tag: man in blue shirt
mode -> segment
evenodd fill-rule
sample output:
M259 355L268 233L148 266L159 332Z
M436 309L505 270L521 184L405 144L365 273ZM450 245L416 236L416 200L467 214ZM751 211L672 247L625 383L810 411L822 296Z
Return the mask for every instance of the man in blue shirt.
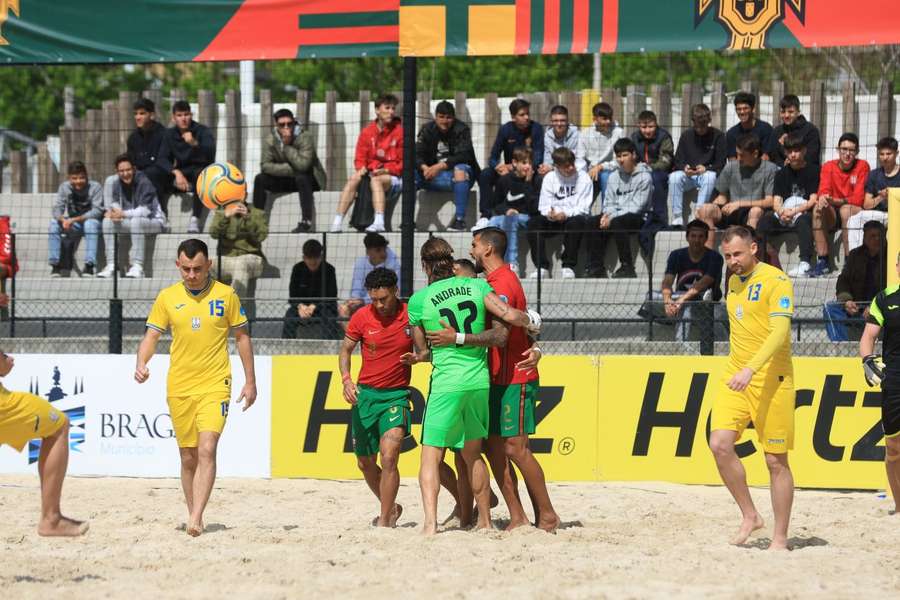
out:
M388 248L389 242L385 237L378 233L367 233L363 241L366 251L366 255L356 259L354 266L350 296L349 300L338 308L341 317L349 318L357 309L372 302L365 288L365 277L376 268L383 267L390 269L400 276L399 270L400 266L399 261L394 251Z
M530 119L530 103L523 99L517 98L510 103L509 109L512 120L504 124L500 129L493 145L487 167L481 171L479 178L479 206L480 218L473 229L479 229L487 226L492 215L494 188L499 178L512 170L512 152L517 147L527 147L532 150L533 166L536 174L544 156L544 134L542 125Z

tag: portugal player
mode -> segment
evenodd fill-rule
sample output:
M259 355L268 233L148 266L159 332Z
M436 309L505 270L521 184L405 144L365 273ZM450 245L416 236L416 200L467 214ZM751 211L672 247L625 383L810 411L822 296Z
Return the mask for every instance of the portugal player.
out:
M452 247L442 238L430 238L421 248L422 266L429 280L429 286L413 295L408 308L418 359L425 356L425 332L442 330L446 324L458 331L457 342L461 347L435 347L432 352L433 368L429 395L423 420L421 464L419 478L425 514L423 533L427 535L435 533L437 528L436 516L440 466L445 448L461 448L478 509L477 529L492 528L490 517L490 492L487 469L481 455L483 439L487 437L489 380L485 348L463 345L474 341L469 336L505 332L500 328L485 332L485 319L488 312L510 324L539 327L539 318L510 307L499 298L483 280L453 276ZM483 345L493 345L496 341L484 341L491 335L482 335Z
M69 450L69 422L65 414L59 411L44 399L30 393L9 391L0 383L0 446L6 444L20 452L31 439L41 438L38 466L41 492L41 516L38 526L38 534L42 536L80 536L88 530L90 524L65 517L61 514L60 499L68 462ZM7 376L14 366L14 359L0 350L0 377Z
M236 346L244 368L245 382L237 402L245 401L244 411L256 401L256 391L252 344L247 328L248 322L237 295L231 287L214 280L210 275L211 262L207 245L201 240L187 239L178 246L176 263L182 278L181 282L164 289L158 294L146 323L146 331L138 350L134 378L139 383L144 383L151 376L147 365L154 353L161 334L171 327L172 333L171 354L167 385L167 400L181 456L181 479L189 514L186 530L190 536L199 536L203 530L203 513L215 482L217 445L227 417L231 394L231 372L227 342L229 330L234 331Z
M882 426L885 438L886 464L887 477L895 505L894 514L900 515L900 286L892 285L879 293L871 304L864 332L860 341L860 353L862 357L865 377L869 385L881 385L882 403ZM881 330L884 330L883 345L883 368L878 364L874 353L875 343ZM900 255L898 255L897 272L900 276Z
M792 284L781 270L757 261L757 245L747 227L735 226L725 231L721 246L725 261L733 274L728 281L727 307L730 326L730 350L727 368L713 402L710 444L720 475L742 512L742 523L732 543L743 544L754 530L763 527L763 521L754 505L748 489L744 467L735 452L735 443L752 420L770 473L771 495L775 521L770 549L787 549L787 533L795 486L786 453L793 447L795 402L790 335L790 322L794 307Z
M394 527L403 509L395 502L399 487L398 461L403 438L410 434L411 419L409 391L410 367L401 362L401 357L410 351L412 343L406 304L398 298L397 277L394 271L380 267L370 272L365 279L365 286L372 301L368 306L355 312L349 322L339 355L339 366L342 378L344 399L351 405L353 443L358 465L369 487L380 500L381 508L377 526ZM357 383L353 383L351 375L351 356L357 344L361 344L362 363ZM376 462L380 453L381 467Z

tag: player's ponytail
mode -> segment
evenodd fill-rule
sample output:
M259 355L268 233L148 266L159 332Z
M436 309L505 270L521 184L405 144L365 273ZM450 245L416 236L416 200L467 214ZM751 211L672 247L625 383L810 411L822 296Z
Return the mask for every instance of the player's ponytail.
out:
M436 237L432 237L425 242L422 247L420 253L421 259L424 265L430 270L432 281L443 279L453 276L453 250L449 243L442 238Z

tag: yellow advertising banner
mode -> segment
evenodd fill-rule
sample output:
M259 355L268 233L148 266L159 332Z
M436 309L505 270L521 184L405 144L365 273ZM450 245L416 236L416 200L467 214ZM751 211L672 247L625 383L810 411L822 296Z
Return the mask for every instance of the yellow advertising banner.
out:
M651 480L706 484L721 483L707 445L710 409L725 365L725 357L619 356L547 356L541 363L541 386L536 409L537 430L530 443L550 480ZM807 487L877 489L885 487L883 438L880 423L880 391L866 387L857 358L794 358L797 397L795 447L789 456L797 486ZM352 450L349 405L343 400L336 356L279 356L272 360L272 477L360 478ZM406 440L400 462L401 476L416 476L419 461L418 440L429 381L430 365L419 365L413 371L411 398L413 409L412 437ZM747 429L738 446L751 484L765 484L769 479L753 428Z

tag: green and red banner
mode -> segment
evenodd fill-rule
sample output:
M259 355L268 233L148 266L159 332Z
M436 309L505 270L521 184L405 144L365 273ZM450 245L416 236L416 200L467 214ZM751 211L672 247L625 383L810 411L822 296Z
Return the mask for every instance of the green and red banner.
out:
M895 0L760 0L367 0L180 0L176 1L130 0L0 0L0 63L15 64L206 61L377 56L509 55L660 51L732 48L736 49L873 45L900 43L900 7Z

